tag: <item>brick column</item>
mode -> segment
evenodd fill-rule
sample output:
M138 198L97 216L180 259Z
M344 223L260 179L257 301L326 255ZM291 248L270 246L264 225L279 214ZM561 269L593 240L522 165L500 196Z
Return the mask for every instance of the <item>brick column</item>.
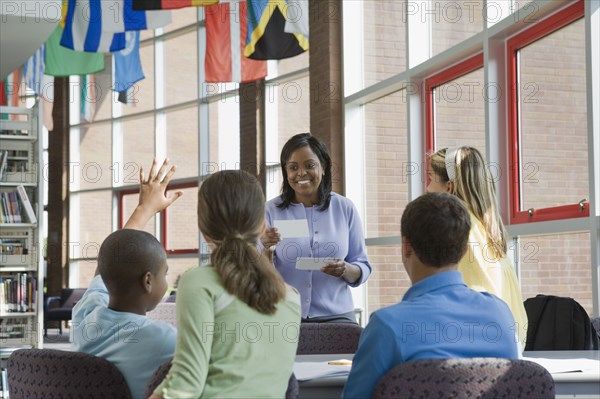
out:
M344 184L344 153L343 80L342 67L343 63L342 42L342 0L321 0L309 2L310 20L309 24L310 36L309 70L310 76L310 132L326 143L329 149L333 165L333 191L343 195L345 191Z
M253 82L240 84L239 90L240 112L240 168L258 177L260 185L266 193L265 154L265 84L264 80L260 80Z
M48 151L49 163L43 178L47 178L48 192L48 203L47 207L48 217L47 263L47 274L46 278L47 292L49 296L60 295L61 288L68 286L69 277L68 260L68 236L69 214L69 169L68 165L69 159L69 77L65 78L55 78L55 95L53 111L54 129L49 132L49 142Z

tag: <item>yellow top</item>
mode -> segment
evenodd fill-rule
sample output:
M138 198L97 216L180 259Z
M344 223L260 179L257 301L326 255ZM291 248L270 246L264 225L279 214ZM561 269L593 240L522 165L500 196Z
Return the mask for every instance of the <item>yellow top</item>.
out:
M505 301L511 310L516 322L516 328L521 346L520 351L524 350L527 330L527 316L524 306L518 281L514 269L512 261L506 256L498 259L489 247L487 243L485 228L472 212L469 212L472 225L470 232L467 252L458 265L458 270L462 273L465 283L472 289L491 293Z

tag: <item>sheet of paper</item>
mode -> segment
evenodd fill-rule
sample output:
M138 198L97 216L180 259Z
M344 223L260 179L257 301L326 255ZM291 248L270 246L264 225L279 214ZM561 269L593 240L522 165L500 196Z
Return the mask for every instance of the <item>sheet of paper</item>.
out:
M309 237L309 232L308 223L306 219L299 219L295 220L273 220L273 227L277 228L279 233L283 239L290 238L294 238Z
M584 358L562 359L536 358L523 357L524 360L532 361L544 367L552 374L563 373L580 372L596 370L600 370L600 361L592 359Z
M295 376L298 381L305 381L318 378L340 376L348 376L352 365L333 365L328 362L295 362L294 364L293 371Z
M334 261L334 258L319 258L303 257L299 257L296 261L296 269L303 270L319 270L328 263Z

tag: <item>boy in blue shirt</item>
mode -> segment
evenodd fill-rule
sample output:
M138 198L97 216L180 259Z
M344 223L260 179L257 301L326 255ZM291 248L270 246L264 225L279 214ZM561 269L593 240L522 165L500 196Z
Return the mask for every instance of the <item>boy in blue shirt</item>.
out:
M166 274L168 268L164 249L154 236L146 232L132 229L123 229L110 234L101 245L98 258L98 268L95 276L85 294L73 309L73 350L104 358L112 362L122 372L134 399L143 398L149 379L159 366L173 357L176 341L176 330L171 324L147 319L146 312L153 310L163 297L167 288Z
M465 253L471 224L468 212L456 197L445 193L428 193L409 203L401 218L402 252L403 262L412 284L400 303L375 311L361 336L358 349L344 391L344 398L370 398L379 380L391 369L398 364L417 359L486 357L519 358L514 318L510 310L504 302L492 294L479 292L469 289L463 281L461 273L456 270L457 264Z

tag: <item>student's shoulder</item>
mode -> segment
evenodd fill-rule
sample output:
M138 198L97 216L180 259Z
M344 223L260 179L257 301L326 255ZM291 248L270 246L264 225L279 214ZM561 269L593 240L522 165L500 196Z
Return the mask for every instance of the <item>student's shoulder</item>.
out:
M205 265L195 267L187 271L181 276L178 287L178 296L183 292L187 294L191 292L199 293L200 292L210 292L214 295L220 295L224 289L221 278L212 266L203 266Z

